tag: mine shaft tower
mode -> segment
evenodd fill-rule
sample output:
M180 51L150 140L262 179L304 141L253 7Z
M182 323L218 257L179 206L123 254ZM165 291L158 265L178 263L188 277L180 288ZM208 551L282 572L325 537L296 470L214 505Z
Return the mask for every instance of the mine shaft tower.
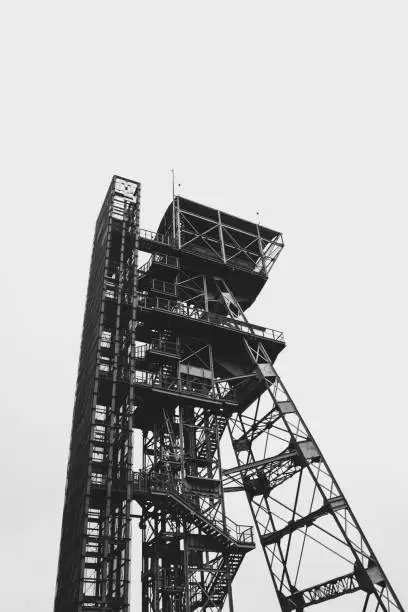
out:
M366 612L403 610L320 450L277 373L273 362L285 345L282 333L247 321L245 313L257 297L284 245L280 233L180 197L175 197L165 213L156 233L139 228L140 183L114 176L96 224L81 347L68 470L54 612L129 612L131 520L137 515L142 532L142 612L180 612L233 610L232 586L244 557L255 547L253 527L236 524L225 509L232 496L246 495L278 601L262 605L262 609L300 610L323 603L323 609ZM236 464L227 467L222 460L219 440L230 437ZM133 430L140 430L143 440L143 458L132 460ZM148 263L139 267L137 259L140 251L151 253Z

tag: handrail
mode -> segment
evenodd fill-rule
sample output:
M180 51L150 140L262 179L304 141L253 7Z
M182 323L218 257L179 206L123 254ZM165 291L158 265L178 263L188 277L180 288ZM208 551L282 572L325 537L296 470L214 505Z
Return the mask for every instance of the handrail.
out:
M177 288L175 284L167 281L156 279L150 279L150 287L153 291L156 290L157 292L170 294L176 296L177 294Z
M236 403L236 395L234 390L227 385L221 385L216 382L213 384L211 380L194 376L183 375L179 377L169 376L158 373L145 370L136 370L131 377L131 383L157 387L167 391L205 397L210 400L224 401L228 401Z
M139 276L145 273L150 269L152 262L152 256L146 263L138 268L138 276Z
M138 307L153 310L159 310L207 323L232 330L236 330L242 333L253 334L260 337L277 341L284 342L284 336L283 332L242 321L214 313L209 312L192 304L157 297L149 296L139 293L138 296Z
M168 340L162 340L158 338L153 338L151 342L151 349L165 353L168 353L174 355L178 355L180 352L179 345L177 342L173 342Z
M139 229L139 237L145 238L145 239L166 244L177 247L177 241L168 234L161 234L161 233L143 229Z
M159 388L171 392L180 393L185 395L200 396L210 401L212 400L232 403L237 404L236 391L231 388L227 382L214 380L214 383L209 379L183 374L180 377L165 375L158 372L137 369L133 372L128 366L120 366L115 369L117 379L128 381L132 384ZM106 378L111 378L114 374L114 361L112 357L98 360L97 364L99 375ZM144 359L147 345L136 348L135 358L140 360Z
M207 248L204 255L197 250L194 244L181 245L180 250L184 250L194 254L223 264L229 267L236 268L262 276L265 276L264 264L266 260L275 261L283 245L282 242L278 240L270 240L269 243L279 250L274 257L267 253L259 254L258 260L253 262L253 269L248 262L243 263L236 259L224 262L221 257L214 254ZM170 235L143 229L139 229L139 237L155 242L173 247L179 249L177 240Z
M175 342L153 338L151 343L144 344L140 346L135 347L135 357L139 359L144 359L148 351L151 350L159 352L173 356L178 356L180 353L179 349L179 345Z
M212 516L211 519L201 512L201 508L187 499L183 493L183 480L174 478L168 473L156 472L149 470L140 470L133 473L133 484L141 491L147 491L152 490L169 493L177 497L179 501L212 525L216 527L218 531L238 542L253 544L254 543L252 526L240 525L236 523L231 519L225 516L219 518Z
M143 265L138 268L138 275L140 276L148 272L153 263L158 263L162 265L176 269L180 268L179 267L179 261L178 257L170 255L158 253L153 253L147 262Z

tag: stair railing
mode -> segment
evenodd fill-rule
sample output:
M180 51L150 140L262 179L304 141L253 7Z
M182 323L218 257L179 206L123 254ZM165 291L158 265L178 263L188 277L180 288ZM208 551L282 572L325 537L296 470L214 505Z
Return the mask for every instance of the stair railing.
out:
M178 501L189 508L193 512L199 515L204 520L215 527L219 531L239 543L252 544L254 543L252 526L246 526L237 524L231 519L227 517L212 517L211 520L202 512L201 508L187 499L183 493L183 481L178 478L174 478L170 472L155 472L151 469L147 470L141 470L133 473L133 485L139 491L147 492L151 491L166 492L178 498Z

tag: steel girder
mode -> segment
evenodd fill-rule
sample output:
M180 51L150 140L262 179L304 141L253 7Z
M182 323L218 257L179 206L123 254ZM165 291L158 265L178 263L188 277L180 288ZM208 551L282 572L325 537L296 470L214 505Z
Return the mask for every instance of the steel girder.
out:
M364 612L404 610L400 603L317 444L276 371L261 341L243 341L264 386L264 395L245 411L233 414L227 423L238 466L224 470L225 489L245 490L270 574L283 611L302 610L308 606L325 602L341 596L360 592L360 597L351 597L346 610L360 610ZM318 574L326 574L325 579L315 579Z

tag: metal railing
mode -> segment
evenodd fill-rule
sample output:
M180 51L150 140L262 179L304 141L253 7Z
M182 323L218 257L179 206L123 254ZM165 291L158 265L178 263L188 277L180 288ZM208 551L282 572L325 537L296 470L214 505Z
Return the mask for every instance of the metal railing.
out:
M175 256L158 253L153 253L149 260L145 264L138 268L138 272L139 276L140 276L148 272L153 263L157 263L164 266L176 269L180 268L179 267L179 259Z
M156 279L151 279L150 282L150 287L151 289L159 292L168 294L176 296L177 294L177 289L175 284L170 282L165 281Z
M185 375L183 374L179 377L170 376L159 373L142 370L136 370L131 377L131 383L136 384L159 388L166 391L196 396L201 396L210 400L236 402L236 396L234 390L227 385L222 385L205 378Z
M221 252L218 256L209 249L201 248L191 241L186 244L181 244L181 249L202 257L231 267L240 269L244 271L255 273L259 275L265 275L265 266L268 271L278 256L283 246L281 239L270 240L270 246L274 251L272 255L265 251L262 256L258 251L251 252L252 257L237 259L232 257L225 262L222 259ZM163 234L140 228L139 233L140 238L167 245L172 247L178 249L178 241L169 234ZM236 257L240 254L241 250L237 249Z
M145 344L140 346L135 347L135 358L139 360L143 360L146 358L146 354L150 346L151 345Z
M166 340L162 340L157 338L152 340L150 346L151 350L167 354L174 355L180 355L180 349L178 343Z
M145 358L148 351L154 351L162 353L167 355L174 356L180 356L179 346L176 342L166 341L159 339L152 339L151 343L135 347L135 357L140 360Z
M226 536L240 543L250 544L254 544L253 529L251 526L241 525L237 524L231 519L225 516L215 516L207 517L198 504L192 502L184 493L184 483L181 479L173 477L170 473L156 472L149 470L141 470L137 472L133 472L133 485L138 491L145 492L165 492L174 496L185 506L198 515L201 520L206 520L210 526L215 528Z
M168 245L173 246L177 248L177 241L173 237L168 234L163 234L155 232L149 230L141 229L139 231L139 236L140 238Z
M195 320L204 322L219 327L226 328L266 339L284 342L284 336L283 332L256 325L214 313L211 313L192 304L182 302L168 299L144 295L140 293L138 295L138 307L150 310L158 310Z
M99 359L97 365L100 378L104 378L113 379L116 372L116 380L121 381L130 381L131 384L159 388L165 391L187 395L200 396L209 400L221 401L225 401L236 404L238 402L237 397L236 389L231 388L229 381L215 380L185 374L181 374L179 377L147 370L136 370L132 372L129 366L120 364L115 368L113 358ZM148 350L153 346L146 344L135 348L135 358L140 361L144 361ZM178 350L177 346L174 347L170 346L167 354L178 355L176 352L169 352Z

